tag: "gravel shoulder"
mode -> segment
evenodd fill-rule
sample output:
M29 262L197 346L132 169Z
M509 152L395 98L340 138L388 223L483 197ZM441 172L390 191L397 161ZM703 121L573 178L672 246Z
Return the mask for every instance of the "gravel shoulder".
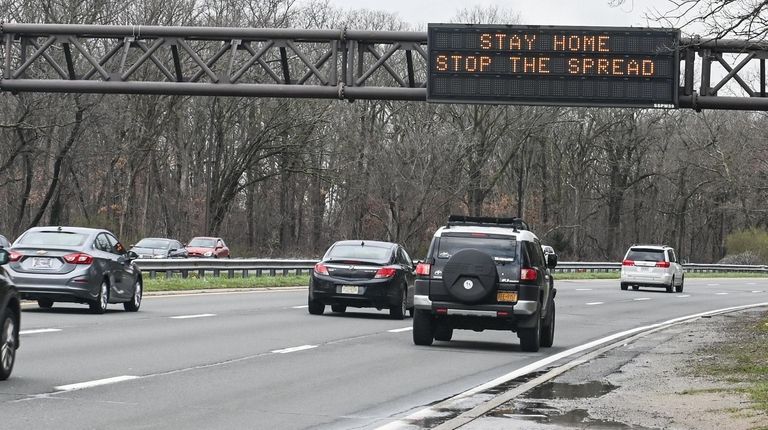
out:
M579 366L507 403L462 428L467 429L558 429L566 428L617 429L768 429L768 414L756 406L745 389L749 387L749 382L722 371L728 368L719 365L732 359L740 343L759 345L768 339L768 330L756 334L754 328L768 317L768 311L764 308L702 318L653 333L609 351L596 359Z

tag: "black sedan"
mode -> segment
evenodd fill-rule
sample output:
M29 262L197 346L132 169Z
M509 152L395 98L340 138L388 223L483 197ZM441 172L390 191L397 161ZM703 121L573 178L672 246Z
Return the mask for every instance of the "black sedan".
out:
M309 284L308 309L310 314L319 315L323 313L326 305L330 305L333 312L345 312L347 307L373 307L379 310L387 308L392 319L403 319L407 311L413 312L413 300L414 268L412 260L402 246L394 243L375 241L349 240L334 243L327 251L321 261L315 265Z
M10 375L13 369L17 350L19 346L19 328L21 312L19 295L2 267L9 261L9 255L8 251L4 249L0 249L0 380L6 380Z

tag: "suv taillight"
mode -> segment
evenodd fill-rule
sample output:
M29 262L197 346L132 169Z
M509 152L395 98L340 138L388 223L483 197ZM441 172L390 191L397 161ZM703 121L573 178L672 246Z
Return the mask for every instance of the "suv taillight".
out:
M667 268L671 267L670 266L670 263L666 261L660 261L656 263L656 267Z
M634 261L630 260L623 260L622 265L623 266L634 266Z
M418 263L416 268L415 273L418 276L429 276L430 274L431 269L431 265L428 263Z
M9 251L9 261L11 262L15 262L20 261L23 256L22 254L13 251Z
M325 275L329 275L329 273L325 264L321 263L317 263L314 267L314 272L318 274Z
M536 281L538 276L538 274L536 270L531 268L522 268L521 271L520 275L520 279L524 281Z
M74 254L69 254L62 257L67 263L74 264L81 264L85 265L93 263L93 258L91 255L83 253L72 253Z
M397 269L394 267L382 267L376 272L375 277L377 279L394 277L396 275Z

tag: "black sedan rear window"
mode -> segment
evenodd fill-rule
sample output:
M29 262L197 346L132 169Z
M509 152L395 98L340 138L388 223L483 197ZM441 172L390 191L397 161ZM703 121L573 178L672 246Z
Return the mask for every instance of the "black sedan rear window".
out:
M631 249L627 255L626 259L634 261L665 261L664 252L663 250L645 249Z
M32 245L43 245L66 246L80 246L84 243L88 236L84 234L60 231L34 231L26 234L19 240L18 244L27 246Z
M388 263L391 258L391 252L390 248L379 247L370 245L352 244L334 245L326 254L324 259L329 260L358 260L369 261L384 264Z

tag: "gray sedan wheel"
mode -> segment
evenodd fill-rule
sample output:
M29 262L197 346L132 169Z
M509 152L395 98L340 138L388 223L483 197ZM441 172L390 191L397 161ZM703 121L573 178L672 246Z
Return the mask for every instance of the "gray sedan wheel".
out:
M143 293L143 285L141 279L137 279L134 286L134 294L132 300L124 303L124 310L131 312L135 312L139 310L141 304Z
M101 284L99 288L99 292L98 296L95 300L90 303L90 308L93 313L98 314L102 314L106 312L107 307L109 299L109 285L108 280L104 279Z
M6 380L10 375L14 366L17 344L17 325L15 317L8 310L0 316L0 380Z

